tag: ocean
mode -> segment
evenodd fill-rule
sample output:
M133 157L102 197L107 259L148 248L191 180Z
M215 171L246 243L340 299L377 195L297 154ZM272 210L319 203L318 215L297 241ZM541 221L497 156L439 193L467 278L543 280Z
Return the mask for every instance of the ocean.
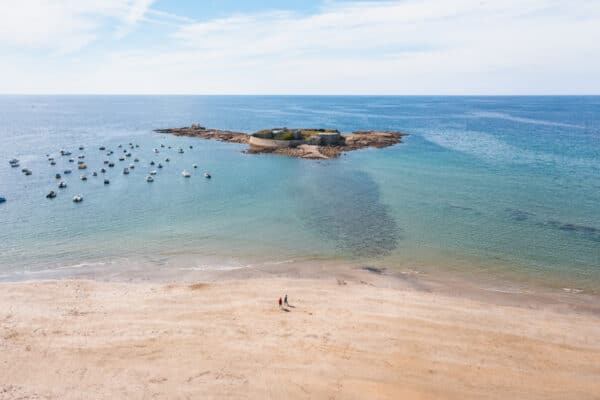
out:
M492 281L502 280L526 287L538 285L600 293L600 97L427 97L361 96L0 96L0 195L8 200L0 206L0 280L69 277L74 271L89 270L100 276L125 276L130 269L143 273L157 268L172 271L242 268L264 264L288 263L369 265L414 273L454 275ZM408 132L403 144L383 149L369 149L346 153L338 159L315 161L268 154L252 155L242 153L246 146L156 133L152 129L187 126L195 122L211 128L248 132L274 127L336 128L344 132L374 129ZM80 181L77 166L58 154L61 148L86 157L88 181ZM145 182L152 160L164 164L152 183ZM106 173L92 178L92 170L100 171L106 158L117 164ZM62 177L68 188L59 190L55 174L71 168L73 173ZM131 143L139 145L123 163L116 158ZM19 158L21 168L10 168L9 159ZM123 166L136 165L129 175L122 175ZM44 197L51 189L59 194L54 200ZM76 193L85 197L82 203L71 202ZM58 161L54 167L48 163L46 153ZM193 173L190 179L181 176L183 168ZM201 177L204 170L213 174L210 180ZM109 158L100 146L115 151ZM33 171L29 177L20 172L25 167Z

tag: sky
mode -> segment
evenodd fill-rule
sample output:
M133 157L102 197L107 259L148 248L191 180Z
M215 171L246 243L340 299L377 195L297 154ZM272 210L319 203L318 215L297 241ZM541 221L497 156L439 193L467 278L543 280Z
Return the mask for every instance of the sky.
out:
M0 93L9 94L323 94L446 95L600 94L600 0L376 0L372 1L304 0L1 0L0 5Z

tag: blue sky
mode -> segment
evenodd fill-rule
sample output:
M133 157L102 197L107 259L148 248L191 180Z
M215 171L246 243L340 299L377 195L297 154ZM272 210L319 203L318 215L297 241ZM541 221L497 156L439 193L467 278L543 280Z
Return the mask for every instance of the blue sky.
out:
M502 0L384 0L380 1L302 0L211 1L135 0L4 0L0 6L0 93L21 93L260 94L600 94L600 0Z

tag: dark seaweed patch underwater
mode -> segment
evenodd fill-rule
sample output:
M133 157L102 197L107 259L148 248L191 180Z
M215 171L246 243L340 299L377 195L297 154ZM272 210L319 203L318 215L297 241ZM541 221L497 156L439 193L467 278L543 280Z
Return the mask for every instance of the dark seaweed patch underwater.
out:
M324 240L333 244L338 253L355 257L382 257L391 253L397 246L400 239L400 230L395 220L390 214L387 206L381 202L379 187L369 174L361 171L340 169L335 167L323 166L321 174L311 174L299 180L298 194L302 200L297 202L299 215L309 230L315 232Z

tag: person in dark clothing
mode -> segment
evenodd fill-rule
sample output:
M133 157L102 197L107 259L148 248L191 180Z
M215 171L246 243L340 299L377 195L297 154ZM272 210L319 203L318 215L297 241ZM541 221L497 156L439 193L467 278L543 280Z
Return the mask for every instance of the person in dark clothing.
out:
M279 307L282 308L282 300L280 296L278 303L279 303Z
M286 293L284 299L284 305L289 306L288 302L288 298Z

